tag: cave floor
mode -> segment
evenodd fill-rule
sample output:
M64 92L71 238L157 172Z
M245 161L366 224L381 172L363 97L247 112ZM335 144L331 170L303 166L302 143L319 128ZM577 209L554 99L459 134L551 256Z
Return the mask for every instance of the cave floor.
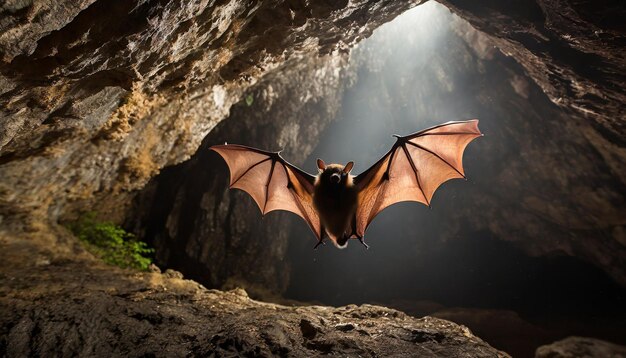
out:
M205 356L213 354L217 356L309 356L322 355L365 356L392 355L396 356L507 357L506 353L496 350L474 335L465 327L434 317L413 318L397 310L370 305L336 307L316 306L287 306L253 301L242 288L226 292L207 289L193 281L183 279L179 272L168 270L164 273L124 270L104 264L95 259L62 227L37 224L19 234L0 233L0 355L8 357L29 356Z

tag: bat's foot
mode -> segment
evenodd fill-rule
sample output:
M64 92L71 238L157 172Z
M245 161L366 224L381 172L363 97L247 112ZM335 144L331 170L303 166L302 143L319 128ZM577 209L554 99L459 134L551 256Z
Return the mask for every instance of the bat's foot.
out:
M369 249L369 245L367 245L364 241L362 237L357 237L357 238L362 245L367 249Z
M315 245L313 249L315 250L321 245L325 245L325 242L323 240L319 240L316 245Z

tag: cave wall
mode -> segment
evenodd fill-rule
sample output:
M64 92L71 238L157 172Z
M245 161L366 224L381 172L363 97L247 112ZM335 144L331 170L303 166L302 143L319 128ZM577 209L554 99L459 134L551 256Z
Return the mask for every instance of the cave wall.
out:
M405 205L377 218L368 235L375 245L377 237L400 237L381 250L388 256L395 250L417 278L426 268L420 265L432 249L452 240L471 240L482 233L510 242L531 256L568 255L600 267L622 285L626 284L624 232L625 185L615 171L615 162L602 149L607 138L597 122L575 107L557 103L532 76L525 62L499 46L499 40L475 29L466 21L449 13L444 7L427 4L435 21L408 18L384 35L374 36L351 51L349 61L340 62L351 74L344 85L352 88L331 93L344 97L333 103L333 110L316 119L327 125L326 115L339 117L324 133L309 137L306 151L289 158L311 170L317 157L334 162L356 161L355 172L362 171L386 151L392 140L389 131L407 133L449 120L480 118L485 137L472 143L467 153L465 165L470 181L469 187L455 181L447 184L437 193L432 212ZM307 274L299 273L296 283L310 290L331 293L351 290L364 294L378 289L371 281L351 281L354 275L382 277L380 285L388 283L384 277L395 274L392 266L385 275L361 268L363 257L340 252L326 261L311 262L307 227L285 214L272 214L260 221L251 200L244 196L214 196L213 192L222 193L226 178L223 170L191 189L187 180L155 179L162 191L151 191L140 199L147 208L163 191L200 192L211 197L210 209L221 202L247 205L241 221L231 222L226 229L257 234L242 236L241 247L248 245L254 249L237 257L253 257L263 243L271 242L276 250L275 258L283 258L287 244L296 247L290 250L291 266L305 263ZM201 281L220 285L225 283L227 273L219 280L202 278L203 266L235 272L237 281L282 292L289 280L288 265L284 260L270 260L256 270L240 269L238 260L202 259L197 266L182 259L167 261L180 243L202 242L201 246L186 246L182 257L195 259L214 244L224 248L223 237L230 239L231 233L223 232L225 221L210 219L214 216L192 195L185 196L171 196L169 213L162 212L153 231L144 233L147 240L158 240L167 252L161 262L196 273ZM276 117L273 111L265 112L239 104L217 133L207 136L207 145L227 140L272 149L273 132L252 131L246 117L256 118L251 122L282 121L292 110L301 121L312 121L311 112L302 117L290 101L298 97L303 85L299 84L285 91L294 97L282 99L289 110ZM172 168L168 175L172 178L193 177L216 162L210 155L198 154L198 161L204 163ZM165 220L190 215L196 220L186 227L206 226L204 230L176 233ZM266 277L258 283L259 271L282 272L271 285ZM416 31L413 21L425 21L429 32ZM149 210L139 210L144 217L138 227L151 220ZM339 277L333 274L342 270L354 273ZM384 264L372 262L367 268ZM267 80L280 82L280 76Z
M622 156L611 161L613 173L624 173L624 136L626 129L623 104L626 100L623 48L626 37L626 27L623 21L624 10L621 1L607 0L596 2L584 0L580 1L526 0L512 2L451 0L442 2L474 27L488 34L491 40L506 54L516 59L525 69L528 75L537 83L552 102L563 108L572 109L593 124L595 129L601 131L604 142L595 144L605 157L621 152Z
M589 134L601 135L590 121L577 111L554 104L517 61L500 50L490 38L441 6L426 4L389 23L352 51L350 61L357 74L355 84L346 92L339 117L329 128L307 163L312 166L315 158L331 158L338 162L355 161L355 173L361 172L383 155L393 143L390 133L405 134L450 120L478 118L484 136L472 142L465 151L464 166L468 181L457 180L446 183L435 193L431 210L422 205L403 203L387 209L376 218L368 230L367 239L376 251L367 255L342 252L312 255L306 247L294 239L290 256L299 270L291 291L298 292L303 299L321 295L335 304L363 297L379 300L396 292L420 296L448 287L455 287L454 263L440 263L432 259L448 246L452 252L461 240L486 250L483 260L493 260L488 253L497 246L484 245L486 237L506 241L533 257L571 256L601 268L622 285L626 285L626 247L621 236L624 224L625 188ZM500 279L494 273L495 291L490 296L502 294L500 288L519 283L514 279ZM429 21L424 17L434 19L424 26L433 31L427 35L414 27L417 20ZM475 289L465 281L465 292L456 296L472 296ZM467 277L467 281L482 284L490 279ZM389 256L402 265L387 264ZM292 236L297 237L303 234L298 226ZM404 283L411 276L411 287ZM571 273L563 272L563 281ZM363 281L353 277L369 277Z
M89 209L120 223L130 216L132 198L161 168L184 161L197 151L203 139L229 114L230 107L267 74L278 73L315 53L338 56L359 40L368 37L374 29L418 2L377 4L366 2L266 2L258 4L206 1L108 1L54 2L44 1L6 2L0 9L0 216L4 229L27 230L35 221L69 219ZM487 35L488 42L469 30L460 36L486 57L491 43L520 64L526 74L565 115L547 116L544 139L521 144L537 144L527 152L545 160L545 151L557 166L574 168L555 174L532 165L542 162L525 158L502 170L501 193L522 192L521 179L542 180L539 191L519 198L508 211L493 210L473 226L487 226L495 233L511 240L510 229L498 223L511 222L519 239L511 239L535 255L562 251L600 265L622 284L626 281L623 269L626 218L623 193L626 151L624 147L624 60L620 53L624 43L623 10L617 1L607 0L600 7L585 1L522 0L514 3L453 1L443 3ZM576 141L555 141L564 133L576 133ZM550 237L545 241L532 240L541 234ZM565 164L561 155L550 156L551 151L567 155ZM311 144L296 151L307 153ZM517 90L525 92L523 80Z
M518 193L518 204L488 217L493 231L502 237L515 237L519 232L520 244L533 254L554 250L587 260L602 268L621 284L626 286L626 273L623 268L626 257L626 200L625 196L626 150L626 120L624 108L626 101L626 59L622 56L626 37L626 28L622 20L625 12L620 1L570 1L526 0L507 3L494 1L477 2L452 0L442 2L471 25L486 34L490 42L522 66L525 72L553 104L562 109L563 119L555 121L553 116L545 116L542 127L535 127L535 137L545 136L544 141L538 142L523 167L517 169L517 177L502 178L513 186L505 194ZM527 179L544 178L532 192L525 194L521 178ZM507 228L499 224L504 222L513 224ZM536 237L537 245L529 237Z
M113 328L85 326L83 301L100 305L99 296L116 308L153 301L155 312L112 312L125 320L121 326L166 332L176 322L182 340L204 338L236 350L240 336L222 337L219 330L198 335L179 323L197 313L197 302L223 301L222 295L181 284L177 272L164 284L160 275L123 272L96 262L64 228L47 224L74 218L82 211L97 211L101 217L124 223L159 248L157 260L181 266L191 276L215 286L247 284L259 293L284 291L292 264L286 263L287 246L297 242L310 253L310 239L289 237L307 229L287 214L274 214L261 221L253 203L241 193L226 191L225 165L206 151L207 145L236 137L251 145L285 147L285 156L310 169L308 158L330 129L346 86L355 82L353 68L343 68L348 50L378 27L419 2L317 1L267 1L253 4L239 1L97 0L64 1L32 0L0 3L0 242L2 246L2 306L0 352L46 352L41 347L77 353L76 339L95 340L122 332L117 324ZM619 1L523 0L513 2L452 0L444 3L487 36L468 29L459 33L469 48L467 63L457 68L441 68L439 82L448 87L446 72L462 69L480 78L482 60L519 63L502 95L515 91L512 104L542 130L529 126L517 113L509 124L507 112L498 107L505 126L493 119L484 121L492 136L520 138L515 151L487 140L471 154L489 149L510 160L488 168L482 163L467 163L497 176L497 185L475 182L476 192L461 188L466 194L456 206L442 209L461 225L448 227L445 239L459 239L457 233L485 228L536 256L563 252L600 266L623 285L625 251L624 179L626 151L624 147L624 10ZM443 336L413 330L406 338L413 343ZM191 300L189 312L181 315L169 309ZM265 342L286 337L279 328L263 338ZM514 204L504 211L493 206L504 197ZM155 352L133 342L124 341L139 352ZM45 337L64 339L70 347L57 345ZM477 207L485 211L468 219L468 213ZM491 53L493 44L510 59ZM257 322L251 312L245 329ZM406 93L390 91L389 96L401 98ZM283 86L292 76L297 87ZM142 282L127 290L124 282ZM489 98L482 98L484 108L491 106ZM240 293L226 294L238 302ZM203 333L204 321L196 326Z
M4 226L18 231L27 229L34 221L74 217L81 211L93 211L119 222L125 217L133 191L141 187L163 167L188 159L198 148L203 138L227 115L232 104L238 101L243 91L289 59L308 54L337 52L369 34L376 27L418 3L401 2L382 5L368 2L295 2L273 1L254 3L235 1L66 1L38 1L6 2L0 8L0 198L0 212Z
M281 150L286 159L297 164L302 164L318 143L327 125L336 117L344 90L353 79L354 74L346 64L347 55L320 56L316 55L289 61L278 71L265 77L262 81L248 90L243 99L232 107L230 116L216 127L204 140L197 153L188 161L166 169L152 180L136 199L132 217L127 220L130 228L157 249L156 262L160 267L172 267L211 287L245 287L254 297L262 297L284 291L288 283L290 267L285 259L288 243L294 239L286 229L293 220L288 213L273 213L263 218L256 204L240 190L228 191L228 169L221 157L208 149L212 145L228 142L248 145L269 150ZM305 235L300 240L311 239Z

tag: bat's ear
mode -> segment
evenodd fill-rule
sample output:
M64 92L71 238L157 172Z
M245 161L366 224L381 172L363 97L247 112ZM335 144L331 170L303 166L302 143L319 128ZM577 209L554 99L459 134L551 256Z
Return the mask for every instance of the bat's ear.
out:
M326 169L326 165L324 161L323 160L318 158L317 160L317 164L318 168L320 171L324 171Z
M347 174L352 170L354 164L355 163L351 161L349 162L348 162L345 166L343 170L344 173Z

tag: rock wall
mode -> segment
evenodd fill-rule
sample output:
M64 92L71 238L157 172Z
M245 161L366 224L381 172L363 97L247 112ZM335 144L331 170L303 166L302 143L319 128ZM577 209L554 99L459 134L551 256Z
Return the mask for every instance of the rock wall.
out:
M502 180L512 185L506 194L528 192L515 200L520 204L490 218L491 229L502 237L511 237L510 232L525 233L520 243L533 253L555 251L582 258L603 268L624 286L626 282L626 273L623 269L626 256L626 196L626 182L623 175L626 171L626 118L624 110L626 99L626 59L622 56L626 32L623 22L624 9L618 1L605 1L600 5L586 1L527 0L513 3L457 1L442 2L473 26L486 34L490 42L522 66L525 72L551 101L562 109L562 119L556 121L554 116L547 116L534 126L535 143L527 141L521 144L534 147L524 157L525 164L503 175ZM543 181L530 192L522 188L522 183L539 178ZM485 48L479 38L473 37L474 47ZM514 224L508 227L499 226L502 222ZM546 225L534 225L541 220Z
M626 32L622 19L624 12L622 4L616 0L605 0L600 3L584 1L525 0L507 3L492 1L477 2L462 0L442 1L454 12L465 19L474 27L486 33L498 48L521 64L552 102L563 108L572 110L592 123L595 129L601 132L600 138L596 138L598 150L606 156L618 156L611 161L611 169L617 174L624 172L624 136L626 129L623 106L626 99L626 91L623 85L626 79L623 49Z
M233 106L229 118L220 124L207 136L197 152L189 161L166 169L151 181L136 199L132 217L128 219L129 226L157 249L157 262L165 267L174 267L191 277L212 287L230 287L243 284L256 297L284 291L289 279L289 265L285 259L287 247L292 238L287 228L292 219L287 213L273 213L261 219L259 208L246 194L237 190L228 191L228 169L221 157L207 148L225 142L243 144L269 150L283 150L282 155L288 160L298 165L304 162L318 142L328 123L336 117L344 90L354 75L346 65L346 56L340 55L319 57L315 55L288 62L281 69L247 91L243 100Z
M342 64L352 75L337 82L355 87L343 90L316 88L317 94L333 94L332 111L323 110L321 117L307 107L303 110L290 102L309 90L307 77L301 82L289 72L294 84L289 87L278 76L268 77L267 87L276 80L276 94L289 93L291 98L283 98L268 111L240 104L221 128L207 137L207 145L227 140L268 148L278 148L277 128L270 131L252 130L256 123L309 123L312 119L327 124L326 116L339 116L322 134L306 135L307 145L299 156L288 156L300 165L308 156L307 169L313 167L314 156L341 162L356 160L356 172L363 170L387 150L390 131L406 133L452 119L479 118L486 136L470 145L465 163L470 179L470 186L452 182L445 185L435 197L435 209L427 213L412 207L393 211L396 221L387 220L384 234L373 226L370 235L402 237L409 243L384 244L406 259L415 278L426 269L418 264L426 260L425 252L450 240L488 234L514 244L532 256L569 255L601 267L622 285L626 284L624 228L625 187L615 172L614 162L601 151L604 131L577 109L555 104L531 76L524 65L499 46L499 40L476 30L467 22L449 13L444 7L427 4L428 15L410 15L358 46ZM239 259L223 260L228 254L220 249L209 259L211 246L225 247L233 234L223 230L227 221L214 219L217 205L250 205L251 199L240 196L218 197L225 185L224 171L216 176L201 174L202 182L192 186L190 180L215 164L214 156L199 153L193 164L171 168L167 177L157 179L159 191L150 189L140 199L144 208L136 211L144 218L134 227L140 229L148 221L156 223L144 235L145 239L158 241L161 262L181 270L210 285L224 285L228 273L216 280L215 271L230 272L234 280L283 292L289 277L289 265L283 259L263 261L267 265L241 265L251 257L257 264L262 260L253 253L277 250L270 257L282 258L288 244L294 246L289 255L295 266L311 257L307 229L303 224L286 234L291 222L285 214L271 214L261 222L252 207L250 211L233 208L232 213L243 220L226 225L238 238L237 246L255 248L249 251L237 249ZM316 269L321 274L292 283L329 300L330 290L322 289L349 260L343 251L338 257ZM378 289L376 284L363 282L353 290L362 294ZM156 197L168 207L157 215L149 212ZM354 275L376 276L376 270L360 269ZM175 229L180 225L179 217L188 218L184 230ZM197 192L210 199L200 205ZM352 287L357 281L348 281L339 286ZM260 280L263 270L273 273ZM361 262L351 262L348 267L359 267ZM417 223L406 227L400 225L407 222ZM179 192L175 195L163 195L167 192ZM427 22L418 26L414 21Z
M314 53L339 53L415 3L391 3L384 6L367 3L265 3L254 5L236 2L83 1L78 3L40 1L10 2L0 7L0 104L0 213L4 227L22 231L41 219L73 218L78 212L94 210L121 223L128 215L130 199L164 166L179 163L194 154L207 134L229 114L230 106L265 75L279 72ZM556 123L557 132L561 123L584 137L591 147L572 147L571 154L585 159L571 162L571 167L586 173L584 178L565 172L557 184L553 175L545 176L545 188L554 187L566 203L555 203L552 197L540 193L520 199L522 210L512 208L506 219L527 235L518 241L535 253L563 251L601 265L622 283L626 280L622 267L625 226L623 190L626 152L623 141L624 60L619 54L624 35L618 2L607 0L601 8L579 2L525 1L513 4L455 1L444 3L488 35L489 44L468 30L464 35L470 45L488 55L490 43L518 62L552 102L573 119ZM546 230L526 222L537 217L557 225L558 237L569 237L571 228L577 233L573 239L554 239L544 247L526 239ZM592 229L611 239L600 247L583 238ZM507 230L492 217L493 231L502 236ZM525 81L518 75L517 91L525 92ZM505 177L514 187L518 179Z
M584 337L567 337L569 338L539 347L536 351L535 358L542 358L553 357L560 358L579 357L583 356L588 357L615 357L626 356L626 347L617 345L597 339Z
M384 6L367 2L293 2L273 1L253 4L248 2L199 0L195 1L97 1L61 2L40 0L6 3L0 7L0 189L0 215L18 231L27 227L32 220L70 217L80 211L95 210L120 222L124 218L131 193L142 186L163 167L183 161L195 153L203 138L227 115L232 104L239 100L243 91L289 59L312 53L334 53L370 34L373 29L410 7L417 2L388 3Z

